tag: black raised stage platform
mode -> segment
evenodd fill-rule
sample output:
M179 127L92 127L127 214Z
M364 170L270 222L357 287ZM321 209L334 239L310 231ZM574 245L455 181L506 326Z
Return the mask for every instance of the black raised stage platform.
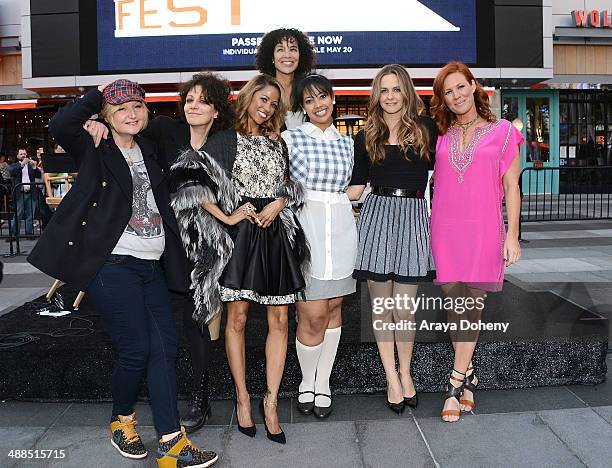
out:
M608 321L551 293L526 292L506 281L503 293L489 294L482 321L509 324L507 331L483 331L474 360L482 389L515 388L571 384L596 384L605 381L606 369L605 359L608 347ZM109 383L112 370L113 354L109 339L103 331L99 317L85 299L79 310L67 316L57 318L37 316L34 312L46 302L42 297L0 318L0 399L59 400L99 400L110 399ZM341 342L331 382L335 394L374 393L387 388L375 342L366 341L371 311L366 287L358 287L358 292L346 298L343 308L344 323ZM419 391L441 391L452 364L451 346L446 332L417 331L413 365L414 382ZM247 351L248 385L253 396L264 392L264 364L265 316L260 308L252 306L247 327ZM211 374L211 396L216 399L233 398L233 391L222 339L215 343ZM290 328L288 358L281 391L284 396L295 395L300 379L300 373L295 351L295 321L290 308ZM187 351L181 343L178 367L179 393L185 397L188 390L189 364ZM417 313L417 321L444 323L445 311ZM439 289L428 283L419 289L419 295L438 296ZM67 304L72 303L76 292L65 286L61 290ZM180 337L183 333L180 317L176 315ZM29 342L22 332L29 332L35 340ZM146 386L141 393L146 397Z

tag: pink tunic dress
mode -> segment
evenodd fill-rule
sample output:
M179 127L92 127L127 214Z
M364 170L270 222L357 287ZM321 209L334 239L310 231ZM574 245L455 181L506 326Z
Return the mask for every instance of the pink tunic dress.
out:
M434 192L431 217L431 242L437 277L435 283L464 282L472 287L488 291L501 291L504 275L503 245L505 240L505 229L502 212L503 189L502 178L510 166L523 140L522 134L507 120L499 120L477 128L471 141L462 153L460 149L462 130L456 126L450 127L446 133L438 138L434 174Z

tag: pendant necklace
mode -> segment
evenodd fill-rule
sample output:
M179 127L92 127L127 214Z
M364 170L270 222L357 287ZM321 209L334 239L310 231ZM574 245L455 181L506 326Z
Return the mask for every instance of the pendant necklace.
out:
M466 145L467 133L469 129L472 126L476 123L480 116L478 114L474 119L466 123L461 123L457 121L455 122L457 126L459 126L462 130L462 148L465 150Z
M198 144L194 145L192 139L190 142L192 149L196 150L194 151L199 151L206 142L207 141L207 137L205 136L202 141L198 146Z
M125 150L125 154L127 158L126 163L127 161L129 168L133 167L134 163L131 156L132 156L131 150L135 149L134 148L134 147L130 148L124 148Z

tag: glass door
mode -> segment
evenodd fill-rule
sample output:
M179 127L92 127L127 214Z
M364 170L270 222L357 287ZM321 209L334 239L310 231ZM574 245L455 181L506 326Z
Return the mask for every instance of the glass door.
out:
M545 169L541 171L531 170L523 172L523 192L533 194L557 194L559 189L559 175L557 170L551 171L544 168L559 167L558 96L554 91L504 91L502 93L502 118L509 120L524 134L525 142L521 149L521 168Z

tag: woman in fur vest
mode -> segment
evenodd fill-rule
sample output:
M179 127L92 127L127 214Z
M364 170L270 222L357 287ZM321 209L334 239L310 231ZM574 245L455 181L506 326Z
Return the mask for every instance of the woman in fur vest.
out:
M294 303L296 293L304 288L309 255L304 234L291 208L301 206L303 199L303 187L289 179L287 150L283 141L277 138L285 114L282 86L271 76L257 75L244 86L236 101L236 129L216 133L209 138L202 152L191 151L182 155L172 169L179 188L172 202L179 224L195 226L191 229L182 229L190 258L201 256L196 262L192 277L196 286L194 293L196 307L208 312L207 322L219 309L220 301L227 303L226 350L236 392L236 409L238 429L252 438L256 431L251 414L250 397L246 386L245 359L245 327L250 301L266 305L268 324L266 347L267 392L261 404L268 439L285 444L285 436L279 424L277 410L277 398L285 363L288 335L288 304Z

